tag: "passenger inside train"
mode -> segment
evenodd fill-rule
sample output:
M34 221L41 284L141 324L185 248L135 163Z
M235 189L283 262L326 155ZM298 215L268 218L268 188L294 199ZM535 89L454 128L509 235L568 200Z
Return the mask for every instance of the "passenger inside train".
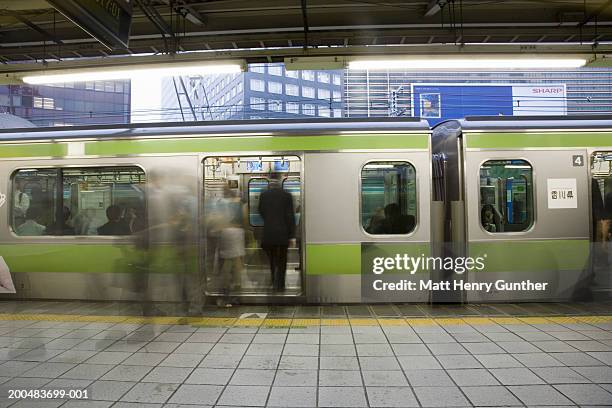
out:
M291 194L282 189L282 175L279 173L273 173L269 175L270 181L268 189L261 194L259 201L258 210L263 220L263 232L261 242L262 247L267 255L270 267L273 289L278 292L285 290L285 284L287 264L287 252L290 245L295 247L295 229L296 225L293 204L293 200Z
M27 210L25 214L25 221L16 228L16 233L21 236L40 236L45 234L46 228L45 226L39 223L40 217L40 209L36 206L30 206Z
M481 215L481 224L486 231L491 232L497 232L497 226L495 220L495 211L492 205L486 204L482 206Z
M97 229L98 235L128 235L131 233L128 222L121 216L122 210L118 205L110 205L106 210L106 215L109 221Z
M14 185L14 196L13 209L14 225L18 226L25 221L25 216L28 209L30 205L30 196L23 191L24 181L16 177Z

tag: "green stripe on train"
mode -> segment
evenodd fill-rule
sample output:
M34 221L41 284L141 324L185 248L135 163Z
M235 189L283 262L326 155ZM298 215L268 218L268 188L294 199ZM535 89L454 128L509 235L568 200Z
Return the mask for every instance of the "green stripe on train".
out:
M511 132L503 133L472 133L468 131L466 134L466 144L467 148L527 148L531 147L536 148L540 147L544 148L549 147L608 147L612 146L612 133L606 132L561 132L557 133L539 132L515 133Z
M136 267L144 264L143 253L135 250L131 245L111 244L86 244L82 245L70 244L29 244L0 245L0 254L5 260L11 272L19 273L24 272L63 272L86 273L128 273L141 270ZM154 257L147 259L152 262L148 270L152 272L173 273L185 265L183 256L178 254L171 245L155 248ZM187 260L198 260L195 254ZM191 269L195 264L187 266Z
M499 241L477 242L469 243L469 253L472 258L485 256L485 272L530 272L563 270L574 271L581 270L588 266L590 249L590 240L568 240L561 239L555 240L513 241Z
M85 154L90 155L137 154L172 153L243 151L304 151L352 149L428 149L429 134L366 134L361 135L300 136L251 136L237 137L233 136L219 137L169 139L146 139L86 142L85 147Z
M388 243L380 242L375 243L365 243L337 244L333 243L325 244L306 244L306 275L342 275L367 273L371 273L372 265L372 259L375 257L395 257L396 254L407 254L411 256L418 257L422 255L428 256L430 252L430 247L428 243L420 243L408 242L402 243L392 242Z
M351 274L361 274L361 244L358 243L354 244L306 244L306 271L307 275L328 275Z
M0 144L0 157L4 158L15 157L61 157L67 155L67 144L63 143L32 143L30 144Z

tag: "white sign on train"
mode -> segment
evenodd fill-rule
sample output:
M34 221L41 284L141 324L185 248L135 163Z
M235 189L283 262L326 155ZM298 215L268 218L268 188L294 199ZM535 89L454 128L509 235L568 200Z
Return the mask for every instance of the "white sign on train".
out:
M577 198L577 183L575 178L564 178L562 179L547 179L548 207L550 209L569 209L578 207Z

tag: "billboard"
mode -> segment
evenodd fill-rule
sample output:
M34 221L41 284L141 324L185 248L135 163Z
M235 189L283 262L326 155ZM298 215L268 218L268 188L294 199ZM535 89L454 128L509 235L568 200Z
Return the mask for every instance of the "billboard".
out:
M468 116L567 115L566 88L565 84L548 84L544 85L516 84L463 83L421 84L411 84L412 116L426 119L432 126L445 120L462 118Z

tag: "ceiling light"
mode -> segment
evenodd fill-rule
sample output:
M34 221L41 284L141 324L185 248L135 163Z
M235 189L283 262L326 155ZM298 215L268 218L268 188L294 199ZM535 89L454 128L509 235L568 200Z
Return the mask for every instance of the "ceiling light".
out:
M486 57L478 56L457 58L442 56L431 56L427 57L420 57L396 59L382 60L366 59L349 61L348 68L352 70L387 70L396 69L417 70L434 69L438 70L487 69L509 69L576 68L583 66L587 63L587 59L580 57L546 57L538 58L518 56L514 57L507 56L503 57Z
M23 82L30 84L48 84L70 82L77 82L101 80L118 80L138 78L139 79L153 79L168 76L199 75L216 74L239 73L243 71L243 65L236 63L199 63L177 63L141 65L124 65L119 67L85 68L28 72L23 74L22 78Z

